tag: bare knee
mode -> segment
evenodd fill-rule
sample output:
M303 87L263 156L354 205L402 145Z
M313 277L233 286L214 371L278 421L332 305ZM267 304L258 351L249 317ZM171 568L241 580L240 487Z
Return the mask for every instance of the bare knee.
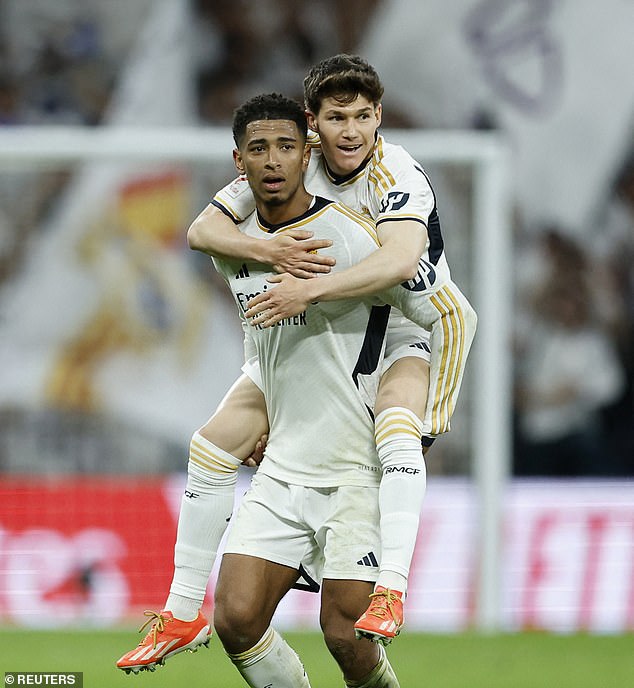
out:
M356 665L357 649L354 643L358 644L358 641L336 634L328 633L324 632L324 640L329 651L337 663L341 668L345 675L349 675L350 670Z
M297 571L291 568L275 564L259 558L236 554L224 554L220 569L215 594L214 624L218 635L228 653L235 654L250 649L261 639L269 626L278 603L297 578Z
M322 629L325 643L329 651L341 669L345 677L350 680L355 680L367 675L376 665L379 660L379 651L377 645L367 640L359 640L354 637L353 623L341 623L337 621L326 621L322 619Z
M268 432L268 421L264 396L257 386L243 374L227 393L217 409L211 417L198 431L203 437L237 458L243 460L249 457L260 437Z
M214 610L214 626L217 634L227 652L236 653L244 651L254 646L262 635L258 615L251 605L246 604L238 595L226 595L216 594Z

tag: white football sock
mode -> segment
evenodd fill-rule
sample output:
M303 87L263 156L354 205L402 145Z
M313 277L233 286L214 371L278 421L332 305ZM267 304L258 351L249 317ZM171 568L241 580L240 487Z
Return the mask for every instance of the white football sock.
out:
M253 648L238 654L227 654L245 680L253 688L266 688L272 686L276 688L310 688L310 684L298 655L273 628L269 627L263 636Z
M165 608L173 613L176 618L187 621L195 619L205 597L206 589L219 544L228 524L233 509L235 485L237 480L237 471L241 461L213 444L196 431L191 439L187 484L181 503L174 559L175 571Z
M426 470L421 443L422 421L411 411L402 407L391 407L378 414L375 423L375 437L378 454L382 469L382 475L379 493L381 543L381 559L377 585L405 593L408 576L417 536L421 510L426 488Z
M345 683L348 688L401 688L393 669L390 664L383 646L379 646L380 652L380 658L378 663L372 671L365 677L359 681L349 681Z

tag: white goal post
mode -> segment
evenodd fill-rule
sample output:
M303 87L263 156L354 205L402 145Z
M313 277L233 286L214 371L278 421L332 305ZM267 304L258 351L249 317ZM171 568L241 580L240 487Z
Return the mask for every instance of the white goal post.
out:
M504 488L509 472L511 449L511 367L510 332L512 289L511 275L512 245L509 154L503 139L493 132L396 130L384 130L386 139L402 145L424 165L435 163L467 164L473 168L473 238L472 261L473 293L468 294L478 313L479 321L471 362L474 383L472 425L470 430L471 464L477 486L479 529L479 564L477 592L477 627L483 631L497 631L501 624L501 516ZM233 144L230 131L224 128L181 128L49 127L0 127L0 173L39 166L48 167L70 162L109 161L171 161L205 163L225 162Z

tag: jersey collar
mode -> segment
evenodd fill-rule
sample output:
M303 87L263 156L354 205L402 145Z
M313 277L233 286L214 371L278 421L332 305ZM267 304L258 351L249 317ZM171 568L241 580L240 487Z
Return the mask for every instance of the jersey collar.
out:
M272 224L268 222L260 215L259 211L256 211L258 224L261 229L269 233L274 233L280 230L288 228L293 225L300 224L305 220L324 208L326 205L334 203L332 201L319 196L315 196L309 208L301 215L286 222L278 224Z

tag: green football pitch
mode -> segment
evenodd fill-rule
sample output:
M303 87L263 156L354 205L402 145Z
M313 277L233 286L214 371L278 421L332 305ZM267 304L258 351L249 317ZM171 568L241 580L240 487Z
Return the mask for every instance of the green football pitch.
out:
M398 674L402 688L634 688L634 635L612 636L525 634L483 636L475 634L439 635L405 633L389 647L390 659ZM133 631L25 631L6 628L0 631L0 666L3 680L5 672L84 672L83 688L158 688L180 686L187 688L239 688L245 685L224 654L217 638L213 638L209 648L176 656L154 672L126 675L114 667L114 661L137 642L140 637ZM344 685L339 672L317 633L289 633L284 635L302 657L313 688L340 688Z

